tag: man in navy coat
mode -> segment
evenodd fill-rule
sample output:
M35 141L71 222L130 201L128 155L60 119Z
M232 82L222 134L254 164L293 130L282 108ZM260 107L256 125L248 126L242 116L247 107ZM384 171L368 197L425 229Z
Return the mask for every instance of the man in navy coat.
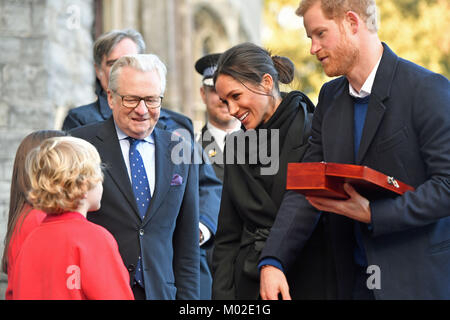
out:
M378 39L375 1L355 1L328 8L324 2L303 0L297 12L303 19L307 35L312 40L311 52L321 63L327 75L340 77L325 84L320 91L319 100L314 116L310 148L304 158L304 162L332 162L365 165L413 186L416 190L394 198L366 199L349 184L343 185L350 198L346 200L335 200L317 197L306 197L293 192L287 192L261 258L261 296L265 299L276 299L279 292L285 298L289 298L288 286L284 275L316 225L321 222L326 227L332 249L338 286L337 293L339 298L350 299L450 299L450 85L448 79L398 57L388 46ZM333 5L337 1L327 1Z

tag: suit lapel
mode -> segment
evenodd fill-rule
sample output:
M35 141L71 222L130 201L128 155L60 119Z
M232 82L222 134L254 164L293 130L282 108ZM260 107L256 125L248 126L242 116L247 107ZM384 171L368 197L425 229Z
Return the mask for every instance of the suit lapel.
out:
M365 122L358 154L356 164L360 164L368 150L375 136L383 118L386 108L384 101L389 97L392 83L398 61L398 57L393 53L387 45L383 43L384 50L382 58L375 77L370 98Z
M383 118L384 113L386 108L376 95L372 93L370 98L365 122L358 153L356 161L356 164L360 164L362 161L374 137Z
M133 209L137 217L139 217L139 215L132 190L131 184L118 139L113 119L111 116L109 119L105 121L103 126L101 127L97 136L101 142L99 146L99 151L103 158L103 162L107 164L106 171L123 194Z
M324 161L342 163L354 163L354 149L353 118L354 114L353 107L353 101L350 96L348 90L348 81L345 79L337 92L323 119L322 126L322 137L323 145Z
M173 143L171 140L171 134L168 132L154 128L155 154L155 188L148 211L144 219L144 224L148 223L161 205L170 188L174 167L173 163L170 157Z

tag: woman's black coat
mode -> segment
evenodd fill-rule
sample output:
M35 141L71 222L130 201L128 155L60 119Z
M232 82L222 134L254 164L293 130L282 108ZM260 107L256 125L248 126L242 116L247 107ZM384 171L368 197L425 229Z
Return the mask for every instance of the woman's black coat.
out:
M259 256L267 238L282 200L286 187L287 163L292 162L300 162L308 146L308 139L310 135L311 120L314 107L306 95L298 91L293 91L286 95L272 117L253 131L249 130L245 132L241 131L227 138L225 153L226 161L220 211L213 258L213 299L259 299L259 274L257 266ZM304 249L296 265L287 272L291 295L295 299L324 299L329 297L327 285L330 281L329 270L330 263L324 238L323 229L319 226ZM261 174L261 168L269 168L274 163L264 164L264 159L258 158L256 164L249 160L258 153L255 145L250 143L250 139L244 140L241 135L250 136L256 134L259 148L267 143L266 150L270 150L273 143L279 142L279 155L271 155L271 159L279 159L277 173L271 175ZM245 144L245 164L238 164L238 150L237 143L240 134ZM278 131L279 141L270 138L274 129ZM229 154L232 150L234 163L229 165ZM267 129L267 140L261 132Z

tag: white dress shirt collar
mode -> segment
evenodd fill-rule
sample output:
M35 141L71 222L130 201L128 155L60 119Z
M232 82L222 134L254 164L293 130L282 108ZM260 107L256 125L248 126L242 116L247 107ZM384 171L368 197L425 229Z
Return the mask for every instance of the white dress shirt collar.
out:
M354 89L351 85L349 82L349 94L354 97L359 98L363 98L369 96L371 93L374 81L381 59L381 55L378 61L374 67L364 83L359 92Z
M215 141L219 147L222 152L223 152L224 148L225 140L226 135L235 131L239 130L241 126L240 122L238 122L238 125L234 128L228 132L218 128L213 125L209 122L208 122L206 126L211 135L213 136Z

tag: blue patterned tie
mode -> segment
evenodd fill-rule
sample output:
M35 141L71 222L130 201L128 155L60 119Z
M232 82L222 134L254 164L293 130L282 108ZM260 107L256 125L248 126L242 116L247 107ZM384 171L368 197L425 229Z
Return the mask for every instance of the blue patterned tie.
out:
M149 205L150 204L151 194L149 184L146 173L143 161L141 155L137 149L137 145L144 140L139 140L129 137L128 139L130 143L129 156L132 185L133 191L138 209L139 213L141 219L144 219ZM141 263L142 252L139 257L135 275L135 279L140 286L144 287L142 261ZM140 230L139 235L142 239L143 234L143 230Z

